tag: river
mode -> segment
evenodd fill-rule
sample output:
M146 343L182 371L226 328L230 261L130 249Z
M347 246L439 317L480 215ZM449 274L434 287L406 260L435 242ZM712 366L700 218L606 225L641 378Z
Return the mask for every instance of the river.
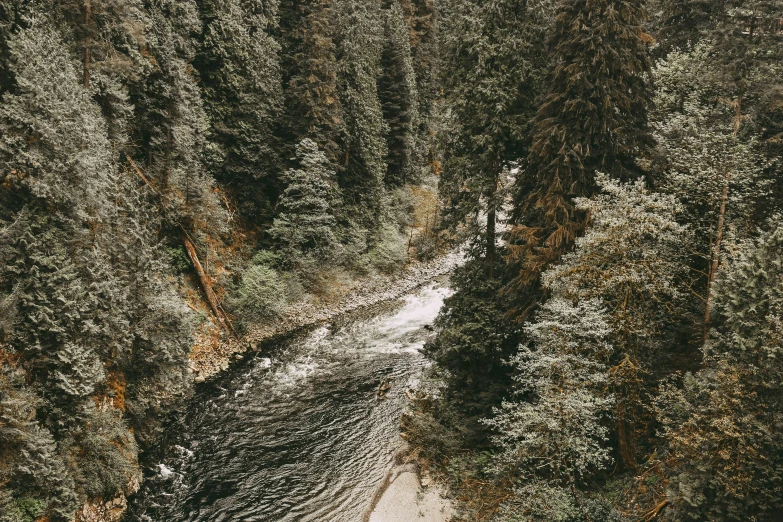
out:
M222 522L233 521L360 522L371 505L373 494L391 467L393 454L400 448L399 419L407 400L403 391L416 386L421 373L428 363L419 351L432 334L429 327L450 292L442 283L432 282L394 303L387 303L295 337L227 372L213 383L203 384L185 410L172 419L156 453L166 457L148 470L141 490L132 500L125 520L136 522ZM375 393L382 379L393 385L386 399L378 400Z

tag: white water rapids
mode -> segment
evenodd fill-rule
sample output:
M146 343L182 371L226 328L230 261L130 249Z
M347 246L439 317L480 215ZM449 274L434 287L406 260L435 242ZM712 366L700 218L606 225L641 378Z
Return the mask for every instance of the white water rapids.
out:
M291 339L200 389L183 413L174 418L161 442L159 454L167 456L150 470L141 492L133 500L126 519L135 522L222 522L226 521L303 522L360 522L371 503L373 494L392 464L392 455L400 447L399 418L407 400L403 391L417 385L418 378L428 363L419 351L431 334L428 329L450 291L440 283L431 283L397 302L386 304ZM380 381L387 380L393 385L385 401L375 398Z

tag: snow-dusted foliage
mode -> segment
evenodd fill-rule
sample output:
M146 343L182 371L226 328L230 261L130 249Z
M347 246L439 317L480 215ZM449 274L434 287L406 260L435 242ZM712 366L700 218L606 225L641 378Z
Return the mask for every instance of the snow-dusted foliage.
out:
M514 466L524 481L539 477L550 479L555 483L567 485L584 478L592 471L602 468L611 462L606 443L608 431L602 421L611 409L614 400L608 392L607 365L612 349L608 342L611 331L602 302L588 299L575 305L569 300L556 297L549 300L526 330L530 340L510 362L517 367L516 392L523 400L505 401L498 416L486 422L499 433L495 438L502 451L498 461L499 467Z

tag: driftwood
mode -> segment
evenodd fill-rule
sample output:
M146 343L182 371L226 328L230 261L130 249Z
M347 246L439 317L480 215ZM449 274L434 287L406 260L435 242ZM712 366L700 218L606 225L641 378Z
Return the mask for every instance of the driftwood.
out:
M218 301L207 276L198 258L197 252L193 243L187 235L183 235L183 240L185 247L193 265L196 270L203 291L213 313L220 323L225 329L229 329L229 324L219 305Z
M221 308L208 277L199 260L196 248L187 231L178 221L172 220L177 224L183 235L183 243L190 259L197 273L202 290L213 313L218 322L223 329L229 331L234 337L238 337L231 323ZM154 193L159 194L155 188L130 156L127 156L129 163L134 169L143 181Z

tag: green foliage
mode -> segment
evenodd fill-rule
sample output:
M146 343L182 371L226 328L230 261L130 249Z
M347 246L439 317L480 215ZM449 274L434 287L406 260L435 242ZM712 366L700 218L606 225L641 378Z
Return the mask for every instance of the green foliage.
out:
M502 505L497 515L493 518L493 522L626 522L628 519L615 509L604 499L599 496L582 496L577 498L569 488L553 486L544 482L533 482L514 489L513 497Z
M297 1L291 0L282 4L281 25L283 32L283 61L286 84L285 94L286 104L284 125L297 143L305 138L311 138L325 153L329 161L336 165L342 156L341 135L345 117L337 88L337 51L335 43L335 25L332 13L331 2L317 0Z
M382 75L378 81L379 94L382 104L384 120L387 125L386 139L388 153L387 160L387 170L385 180L388 185L397 185L417 181L416 163L419 101L411 51L409 30L399 3L395 1L385 13L385 43L381 59Z
M278 214L269 232L279 245L289 265L299 266L310 259L323 260L332 256L337 246L337 240L334 233L336 221L333 214L333 207L336 197L334 184L334 172L329 169L329 163L325 155L313 140L306 138L296 146L299 169L289 169L283 177L286 187L282 193L277 205Z
M465 423L474 436L481 438L486 429L477 421L492 414L492 407L499 404L510 384L509 367L503 363L516 349L519 327L504 320L504 303L498 292L501 283L497 280L487 280L484 262L474 260L455 270L451 278L455 294L444 301L444 307L435 322L437 337L425 346L425 352L437 363L438 367L448 372L447 382L448 386L444 393L449 401L453 401L463 415L467 417Z
M285 286L277 272L273 269L260 264L253 264L244 272L242 280L237 292L235 306L237 312L244 323L249 324L274 317L279 314L286 303Z
M129 483L140 474L137 465L137 450L136 442L123 421L121 412L111 407L97 407L89 400L80 414L79 425L69 430L60 444L61 451L80 490L90 498L112 498L121 492L128 490Z
M383 46L383 16L379 0L336 0L334 9L338 24L338 86L340 98L345 114L343 168L339 174L339 183L347 209L354 214L360 225L372 230L380 223L384 190L383 183L387 168L385 160L387 156L386 130L381 103L378 96L377 79Z
M555 60L548 91L535 116L531 148L524 170L518 177L515 214L517 226L511 234L512 264L520 272L507 292L517 300L518 314L523 318L533 308L539 296L537 284L539 274L568 250L587 225L587 216L573 205L573 197L589 197L599 191L594 175L597 169L614 178L628 180L640 176L636 158L644 156L652 143L646 119L651 96L649 77L650 68L647 47L642 38L642 24L645 15L644 2L621 0L568 0L559 2L553 38Z
M403 266L407 259L407 239L396 226L385 223L380 225L380 229L377 233L373 246L370 248L365 257L366 262L373 268L381 272L388 273L398 270Z
M601 303L594 300L583 301L576 305L556 296L544 304L535 321L525 328L532 346L525 346L509 361L517 368L515 393L530 395L528 400L504 402L497 416L486 422L496 430L496 443L501 449L498 465L501 469L509 467L517 470L521 480L528 481L540 478L564 487L586 478L590 472L601 469L612 461L605 446L608 431L602 422L615 401L606 391L608 382L608 363L612 348L607 342L611 330Z
M208 156L208 163L213 176L228 185L237 187L243 214L256 219L269 217L272 204L269 191L277 185L276 177L280 170L276 147L277 140L274 131L281 110L282 90L279 57L280 45L272 36L277 24L277 2L266 3L210 0L198 3L203 24L199 48L193 64L199 72L206 112L211 122L211 140L216 150Z
M717 282L715 303L716 325L710 341L705 347L703 369L694 375L686 375L682 388L666 387L658 401L658 410L664 425L666 439L676 463L669 492L677 518L684 519L725 521L769 518L783 507L779 484L783 473L783 441L779 434L783 393L780 359L783 349L780 326L783 322L783 294L778 283L782 275L781 248L783 244L783 231L778 218L772 222L770 231L762 233L758 240L749 242L728 262Z

